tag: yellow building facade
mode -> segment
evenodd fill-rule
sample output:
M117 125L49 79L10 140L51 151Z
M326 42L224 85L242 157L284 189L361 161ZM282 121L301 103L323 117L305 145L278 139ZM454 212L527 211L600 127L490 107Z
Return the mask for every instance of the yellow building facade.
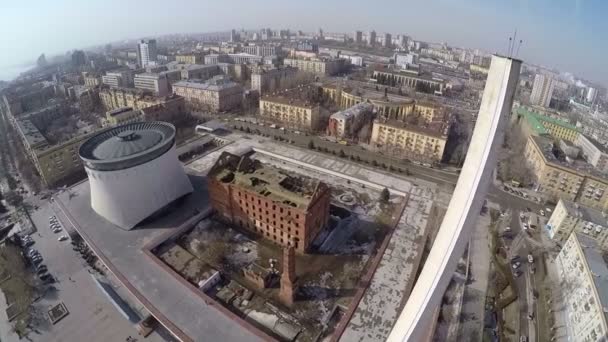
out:
M266 97L259 100L259 104L260 116L271 121L279 122L289 127L312 131L320 129L319 124L319 113L320 109L318 105L307 104L283 98Z
M555 198L578 202L586 206L597 209L602 210L608 209L608 180L600 175L594 173L594 169L590 167L578 168L569 166L551 158L550 152L550 148L551 141L540 137L530 136L527 142L524 154L527 163L536 178L538 190Z
M373 125L371 141L377 148L390 150L394 155L419 161L431 163L437 163L441 161L447 140L447 132L442 131L438 132L404 124L400 122L381 122L376 120Z

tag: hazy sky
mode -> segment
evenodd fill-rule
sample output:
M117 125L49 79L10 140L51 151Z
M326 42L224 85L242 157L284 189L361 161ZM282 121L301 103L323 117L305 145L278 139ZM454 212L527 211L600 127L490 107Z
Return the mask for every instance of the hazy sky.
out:
M341 31L349 33L356 29L408 34L416 39L447 43L460 46L483 49L492 52L506 52L508 39L516 27L523 42L519 57L528 62L558 68L562 71L570 71L608 86L608 70L606 59L608 52L608 1L600 0L377 0L322 1L318 0L236 0L224 1L178 0L169 1L149 0L30 0L26 1L0 1L0 44L3 48L0 58L0 71L33 60L42 52L49 55L76 48L129 38L169 33L214 31L235 28L257 29L263 27L315 30L321 27L327 32Z

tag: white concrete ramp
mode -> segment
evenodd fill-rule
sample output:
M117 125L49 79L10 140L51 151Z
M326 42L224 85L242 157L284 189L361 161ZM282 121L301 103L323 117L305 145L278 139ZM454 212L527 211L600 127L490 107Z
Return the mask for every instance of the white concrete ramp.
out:
M491 179L492 172L497 162L497 150L503 141L505 128L508 122L520 73L521 61L493 55L491 65L476 124L464 165L447 211L425 264L408 300L390 334L389 341L410 341L415 342L429 340L432 335L434 313L442 298L477 220Z

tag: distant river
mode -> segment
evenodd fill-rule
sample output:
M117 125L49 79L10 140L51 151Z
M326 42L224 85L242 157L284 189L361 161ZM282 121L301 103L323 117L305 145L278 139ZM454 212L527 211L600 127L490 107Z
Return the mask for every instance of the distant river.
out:
M15 66L0 66L0 80L8 81L12 80L17 77L21 73L26 71L34 67L33 65L19 65Z

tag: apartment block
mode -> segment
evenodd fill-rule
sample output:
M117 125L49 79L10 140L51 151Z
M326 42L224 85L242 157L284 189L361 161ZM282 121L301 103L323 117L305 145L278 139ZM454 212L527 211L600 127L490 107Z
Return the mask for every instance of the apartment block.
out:
M608 173L608 148L592 138L583 134L579 134L574 142L576 146L580 148L583 156L587 161L589 163L595 167L598 171Z
M295 79L299 69L287 66L288 67L278 67L268 68L258 67L253 70L251 76L251 89L259 91L260 96L270 92L273 92L282 88L288 88L296 85Z
M426 163L438 163L442 160L446 143L448 138L449 129L450 125L448 121L439 121L424 125L410 124L406 122L395 120L375 120L373 125L371 143L378 149L399 157L410 159Z
M298 69L302 71L313 73L319 75L326 76L330 76L335 75L343 71L345 64L345 60L340 58L326 59L312 58L306 59L284 58L284 65L293 67Z
M443 92L446 87L446 83L443 79L423 74L417 71L403 70L398 71L384 70L374 70L372 76L378 84L396 87L402 86L416 89L420 87L426 87L432 91Z
M179 54L175 56L175 61L179 63L192 64L203 64L204 62L204 55L201 53L191 53L187 54Z
M552 97L555 85L555 81L551 76L542 74L537 74L534 79L534 83L530 97L530 102L535 105L538 105L544 107L549 107Z
M163 73L143 73L135 75L134 80L134 84L135 88L149 91L153 93L158 96L165 96L169 94L170 88L169 82L167 76ZM178 72L180 75L182 74Z
M372 122L374 114L373 115L374 107L371 103L360 103L346 109L335 113L330 116L327 131L328 135L341 139L348 138L354 138L354 136L364 125Z
M130 70L121 70L123 71L106 72L106 75L102 76L102 83L109 86L114 88L123 87L131 87L133 84L133 72Z
M275 167L263 164L259 161L246 156L240 156L223 152L207 175L210 200L213 208L222 220L248 230L281 246L293 246L299 253L305 253L317 235L328 222L331 197L331 190L325 183L309 178L288 175Z
M259 102L259 115L268 120L280 123L288 127L310 131L314 131L325 127L320 127L320 109L319 105L296 97L294 93L300 90L296 88L281 93L262 97Z
M204 83L199 83L184 81L178 82L173 85L173 90L174 94L184 97L187 105L192 109L200 110L226 111L241 107L244 91L242 86L238 83L234 82L223 76L216 76Z
M603 341L608 334L608 326L606 316L608 309L608 270L601 251L595 240L583 234L573 233L567 240L557 258L556 263L561 280L560 284L564 300L566 331L569 341Z
M521 126L526 135L545 136L551 136L557 139L563 139L571 142L575 142L581 131L576 126L572 125L565 121L541 114L523 107L519 107L516 112L519 120L521 121Z
M584 235L594 239L600 248L608 251L608 218L599 210L581 205L577 203L565 200L559 200L559 201L547 223L546 228L551 238L563 245L572 233L576 233Z
M583 205L602 210L608 209L608 179L607 175L599 171L592 165L583 160L570 158L563 154L551 139L529 135L524 154L527 163L535 177L537 190L557 199L575 201Z

